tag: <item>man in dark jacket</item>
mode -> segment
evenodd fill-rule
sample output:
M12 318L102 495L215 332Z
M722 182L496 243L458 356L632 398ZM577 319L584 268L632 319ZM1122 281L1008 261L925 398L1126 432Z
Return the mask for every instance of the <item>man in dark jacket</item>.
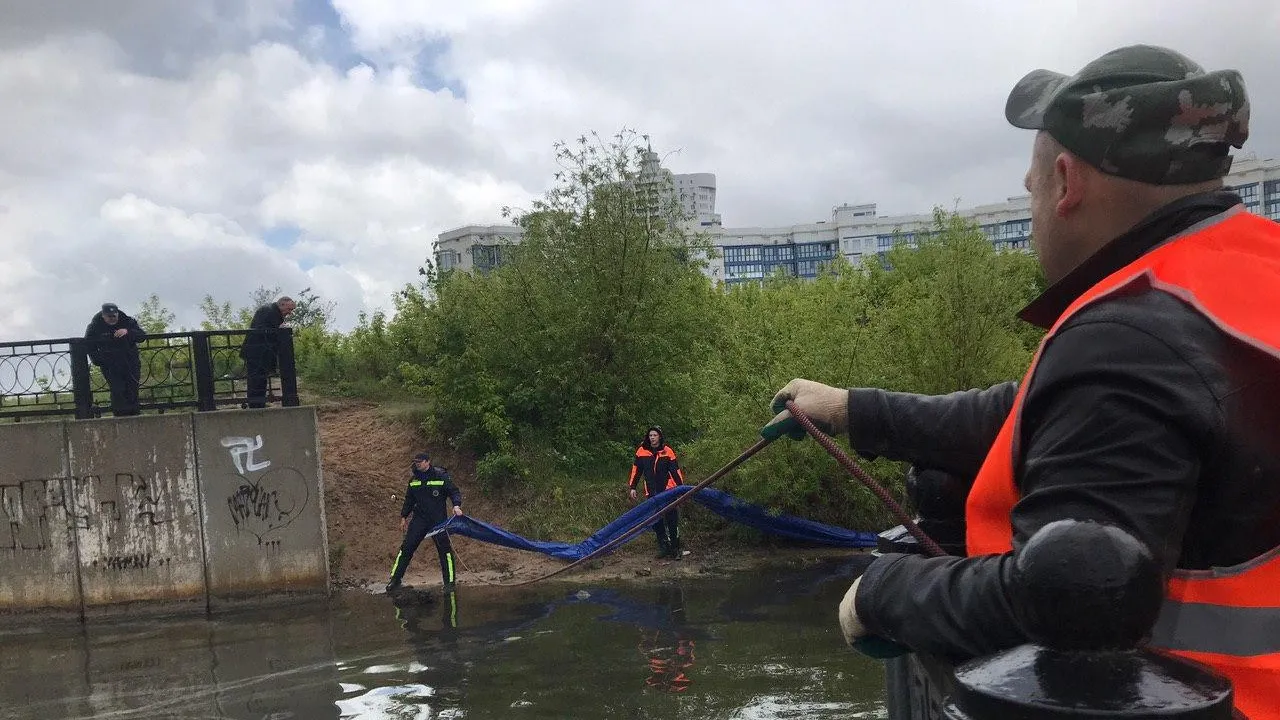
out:
M628 482L630 499L637 500L637 486L643 477L643 490L646 498L685 483L675 452L666 443L660 427L654 426L647 429L645 439L637 449ZM659 550L656 558L680 560L681 555L678 528L678 509L672 509L662 515L653 526Z
M402 546L396 558L386 592L393 592L399 588L404 574L416 550L431 529L447 519L446 498L452 505L452 515L463 516L461 492L452 481L445 468L432 465L429 454L424 452L415 456L412 471L413 476L407 487L401 513L401 531L405 533ZM447 533L442 531L432 536L438 553L445 593L454 591L456 577L455 560Z
M90 341L88 355L93 364L99 367L110 389L112 411L114 416L131 416L140 414L138 394L141 372L140 355L138 345L146 338L146 334L135 319L120 311L115 303L105 303L86 328L85 338Z
M967 503L968 557L931 558L891 553L875 559L852 584L837 613L847 640L873 634L921 651L957 660L993 653L1031 640L1013 592L1018 551L1038 529L1063 518L1117 526L1147 545L1170 579L1151 645L1208 663L1234 680L1237 708L1256 718L1280 704L1280 635L1257 624L1261 611L1280 612L1273 586L1280 561L1280 320L1280 227L1245 211L1238 196L1221 188L1231 162L1228 152L1247 138L1248 106L1242 79L1235 71L1208 72L1172 50L1139 46L1109 52L1071 78L1041 70L1027 75L1010 94L1005 115L1014 126L1038 130L1026 183L1031 196L1033 241L1050 287L1022 312L1023 319L1051 330L1024 380L934 397L870 389L842 389L795 379L775 396L775 410L791 398L823 428L847 435L853 449L974 479ZM1186 592L1221 575L1233 581L1210 605L1196 605L1211 593ZM796 429L789 412L779 412L762 433L771 438Z
M245 361L247 380L247 404L249 408L265 408L267 403L268 377L278 369L278 330L297 305L292 299L286 296L272 303L261 306L255 312L240 352L241 358Z

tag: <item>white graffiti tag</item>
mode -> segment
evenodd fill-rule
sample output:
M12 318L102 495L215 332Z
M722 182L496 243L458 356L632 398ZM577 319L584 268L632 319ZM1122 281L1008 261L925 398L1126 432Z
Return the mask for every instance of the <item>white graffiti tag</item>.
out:
M260 434L253 438L243 437L225 437L221 439L221 445L230 449L230 454L235 465L240 474L262 470L270 466L271 460L264 460L256 463L253 458L253 453L263 447L263 441Z

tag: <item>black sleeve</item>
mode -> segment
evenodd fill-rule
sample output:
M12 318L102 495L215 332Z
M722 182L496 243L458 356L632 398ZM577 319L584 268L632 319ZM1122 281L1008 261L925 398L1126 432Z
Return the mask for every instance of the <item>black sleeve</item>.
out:
M141 327L135 318L128 318L126 322L128 334L128 339L135 343L141 343L146 339L147 333Z
M455 507L462 506L462 496L460 490L452 480L447 471L441 468L440 475L444 481L444 489Z
M1176 563L1200 471L1199 448L1210 446L1217 405L1203 377L1164 342L1139 328L1116 322L1087 322L1068 326L1053 339L1036 371L1024 403L1021 465L1014 470L1023 496L1012 511L1015 553L1038 528L1057 519L1093 519L1117 525L1146 543L1167 569ZM966 558L930 558L889 554L873 562L863 577L856 600L859 616L871 632L913 648L955 658L987 654L1027 641L1010 599L1009 587L1014 555Z
M1017 383L1010 381L985 389L974 389L937 396L887 391L870 388L851 389L849 393L849 441L852 448L866 456L882 456L944 471L966 479L975 476L999 430L1011 409L1017 390Z
M410 486L406 488L405 495L400 515L403 518L407 518L412 512L414 507L413 488Z
M628 481L628 485L629 489L633 490L637 489L638 483L642 478L642 473L639 454L633 457L633 464Z
M674 483L677 485L681 485L685 484L684 480L683 471L675 455L674 451L672 451L672 456L670 460L669 471L669 475Z
M85 335L88 357L93 365L101 367L103 363L102 341L99 333L95 332L95 326L92 322L86 329Z
M270 328L268 321L268 314L269 306L262 306L256 310L251 320L249 329L256 330L260 330Z

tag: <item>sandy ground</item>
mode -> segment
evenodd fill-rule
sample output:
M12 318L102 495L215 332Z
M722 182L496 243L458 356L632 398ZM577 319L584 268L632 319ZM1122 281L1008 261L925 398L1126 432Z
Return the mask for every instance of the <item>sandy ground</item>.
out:
M434 462L447 468L462 492L467 515L506 528L509 515L501 505L472 490L473 461L431 445L411 423L388 418L373 402L323 402L318 407L330 557L337 557L335 579L339 587L362 588L381 593L400 543L399 512L413 454L429 448ZM740 572L764 562L801 565L821 558L846 556L850 550L821 548L815 549L744 550L727 547L692 547L680 561L655 560L653 538L648 532L613 553L561 573L546 582L657 579ZM533 580L568 564L536 553L508 549L454 535L453 542L460 566L459 584L509 585ZM421 587L440 586L440 576L434 548L429 539L420 547L406 575L404 584Z

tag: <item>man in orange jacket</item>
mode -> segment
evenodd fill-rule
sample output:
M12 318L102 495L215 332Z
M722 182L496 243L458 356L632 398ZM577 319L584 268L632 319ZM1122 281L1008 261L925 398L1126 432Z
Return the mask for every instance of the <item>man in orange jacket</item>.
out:
M848 642L869 634L957 660L998 651L1030 641L1011 594L1014 565L1021 546L1042 526L1062 518L1114 524L1145 543L1167 572L1165 599L1150 647L1207 664L1233 680L1236 706L1253 720L1280 718L1280 558L1280 225L1250 213L1221 183L1231 165L1230 148L1242 146L1248 134L1249 105L1242 78L1235 70L1208 72L1174 50L1134 45L1107 53L1070 77L1038 69L1017 82L1007 102L1006 117L1013 126L1037 131L1026 186L1031 195L1033 245L1050 286L1021 316L1049 330L1023 380L940 396L838 388L796 379L775 396L775 412L790 398L823 428L848 435L853 449L975 478L966 502L967 557L930 558L890 553L874 560L852 584L839 608L840 625ZM795 420L782 411L761 432L769 437L794 432Z

